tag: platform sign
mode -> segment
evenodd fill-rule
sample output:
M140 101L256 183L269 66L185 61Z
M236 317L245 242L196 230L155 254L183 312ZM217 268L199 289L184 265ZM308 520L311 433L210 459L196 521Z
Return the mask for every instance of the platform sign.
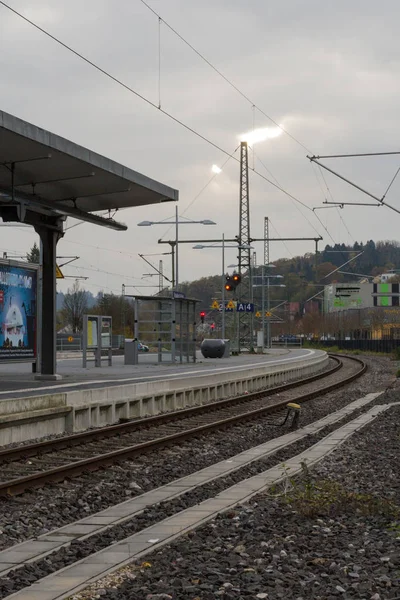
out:
M32 264L6 260L8 261L0 261L0 362L15 361L33 361L36 357L37 277L38 267Z
M255 314L255 315L257 318L261 317L261 312L259 311L258 310Z
M216 300L212 303L211 308L213 310L215 310L220 309L220 305Z
M254 304L252 303L239 303L238 301L236 308L237 312L246 312L253 313L254 311Z
M56 263L56 279L64 279L64 276L59 266Z
M267 311L265 314L265 316L269 318L270 317L272 317L272 312Z

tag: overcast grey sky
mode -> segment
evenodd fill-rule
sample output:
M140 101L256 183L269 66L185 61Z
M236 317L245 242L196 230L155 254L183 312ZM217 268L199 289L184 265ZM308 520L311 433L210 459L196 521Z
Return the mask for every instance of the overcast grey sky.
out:
M399 150L400 121L398 117L400 48L398 33L400 3L396 0L339 0L322 2L314 0L212 0L147 0L150 5L262 109L314 153L321 154ZM179 212L192 219L212 218L218 226L189 225L181 228L181 237L232 237L238 233L239 164L232 159L196 200L192 202L212 176L211 165L224 163L227 157L99 73L0 5L0 108L124 164L180 190ZM158 19L138 0L9 0L8 4L158 104ZM257 127L275 127L162 24L161 29L161 107L231 153L238 146L240 134ZM123 211L119 216L130 228L123 234L86 224L70 229L58 246L59 255L80 255L80 260L65 269L66 274L90 276L84 286L96 294L99 290L119 292L122 284L142 286L141 275L150 271L136 254L165 252L169 247L157 245L158 238L172 239L167 226L137 227L138 221L172 218L175 208L173 203ZM350 243L356 240L398 239L400 216L384 207L318 210L321 221L253 173L250 180L251 234L261 238L264 216L269 216L280 237L323 235L325 244L334 241ZM273 175L283 187L310 207L321 206L328 193L316 168L306 159L306 150L285 134L255 145L256 158L250 155L250 164L269 178ZM400 164L400 156L331 161L329 165L381 196ZM221 249L196 251L185 245L180 252L180 281L220 272ZM23 255L37 237L28 229L1 229L0 250ZM327 173L326 180L335 201L369 201L366 197ZM388 194L387 201L400 208L400 175ZM314 250L313 243L287 244L292 255ZM282 243L272 244L271 259L290 255ZM58 288L64 291L72 281L65 280ZM226 262L235 262L235 253L231 250ZM166 270L170 271L170 257L165 255ZM262 246L255 247L261 261ZM153 289L138 288L144 294Z

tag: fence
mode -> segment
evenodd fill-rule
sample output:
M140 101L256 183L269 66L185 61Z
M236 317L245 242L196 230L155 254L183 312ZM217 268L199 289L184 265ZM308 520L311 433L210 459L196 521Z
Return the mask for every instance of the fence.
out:
M361 352L367 352L390 353L394 352L398 348L400 348L400 340L396 339L359 339L343 340L339 339L337 340L311 341L306 343L308 346L313 347L323 346L328 348L333 347L338 348L341 350L357 350Z
M281 340L271 340L271 346L272 348L277 347L275 348L283 347L287 348L296 347L301 347L302 345L302 339L300 338L295 338L297 339Z
M67 335L61 334L63 335L57 335L56 343L56 347L57 351L65 352L67 351L74 352L78 352L82 350L82 337L78 334L73 334Z

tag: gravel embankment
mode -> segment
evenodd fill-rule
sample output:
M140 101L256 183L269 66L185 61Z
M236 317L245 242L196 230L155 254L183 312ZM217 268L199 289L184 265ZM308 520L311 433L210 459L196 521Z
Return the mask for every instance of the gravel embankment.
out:
M0 550L9 546L104 509L127 498L152 489L231 456L283 433L282 429L267 425L268 417L257 421L235 426L230 429L230 436L223 432L217 432L167 449L130 460L101 471L94 472L60 484L50 485L41 490L30 492L18 497L9 499L0 499ZM365 376L344 389L329 394L304 404L301 420L301 426L314 421L372 391L384 389L393 377L393 363L383 358L367 359L370 369ZM135 490L129 486L135 482L140 488Z
M215 520L119 572L111 575L80 594L70 597L74 600L101 598L105 600L196 600L234 599L334 600L338 599L393 600L400 598L400 488L399 433L400 407L395 406L351 438L296 484L289 496L266 494L255 496L251 502L219 517ZM400 400L399 391L388 392L386 400Z

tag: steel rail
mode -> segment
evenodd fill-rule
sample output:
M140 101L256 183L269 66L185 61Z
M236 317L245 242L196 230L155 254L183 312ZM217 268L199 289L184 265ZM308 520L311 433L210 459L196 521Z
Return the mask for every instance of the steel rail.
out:
M223 408L251 401L262 397L266 397L308 384L328 376L342 368L343 364L339 358L333 357L336 362L335 366L328 370L309 377L292 382L251 393L221 400L199 406L192 407L135 420L131 420L121 423L75 434L56 439L24 445L0 451L0 463L8 462L30 457L41 454L65 449L92 442L97 440L124 434L194 416L219 410Z
M30 488L42 487L45 483L61 481L67 478L113 464L121 460L161 448L196 437L207 432L224 429L240 422L245 422L266 414L272 414L286 407L287 399L268 407L264 407L207 424L138 444L104 454L70 463L66 465L8 481L0 484L0 496L11 496L19 494ZM291 402L303 403L319 396L340 388L350 383L366 372L367 366L362 360L351 357L345 357L360 364L360 369L355 373L339 381L309 393L302 394L291 400ZM336 355L332 357L339 360Z

